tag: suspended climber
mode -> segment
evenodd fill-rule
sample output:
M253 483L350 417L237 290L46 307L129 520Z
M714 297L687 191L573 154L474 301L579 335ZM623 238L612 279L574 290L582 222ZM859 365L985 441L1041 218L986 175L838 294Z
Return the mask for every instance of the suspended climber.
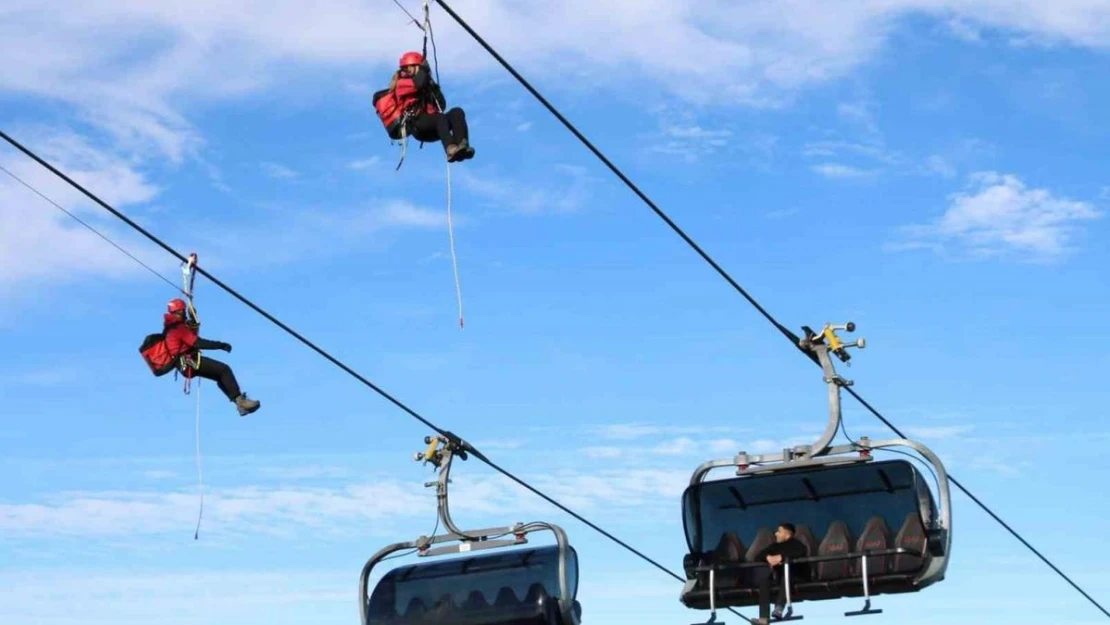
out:
M399 61L399 69L393 75L388 88L376 92L373 97L374 106L391 139L403 142L408 135L422 142L441 141L449 162L456 162L473 158L475 151L469 144L468 127L464 111L459 106L446 110L446 100L439 86L433 78L425 56L419 52L411 51L403 54Z
M195 376L215 381L221 390L236 406L241 417L260 409L260 402L249 398L241 390L230 366L218 360L200 354L200 350L222 350L230 353L233 347L225 342L208 340L198 335L199 324L187 315L185 300L176 298L169 301L164 318L163 333L148 335L139 350L155 376L161 376L175 369L181 372L187 380Z

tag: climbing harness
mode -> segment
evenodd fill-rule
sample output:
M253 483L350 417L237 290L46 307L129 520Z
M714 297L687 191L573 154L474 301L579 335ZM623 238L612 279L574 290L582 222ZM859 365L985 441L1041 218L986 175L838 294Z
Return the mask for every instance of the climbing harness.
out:
M413 23L424 32L421 56L426 62L429 38L432 31L431 26L429 2L425 0L423 4L424 21L422 26L413 19ZM400 123L401 136L399 140L401 147L401 156L394 170L399 170L403 163L407 154L407 146L408 138L407 127L413 111L409 110L404 111ZM438 71L438 62L433 35L432 39L433 53L433 66L436 84L440 84L440 79ZM432 101L440 113L444 113L437 101ZM419 149L423 149L424 141L417 139L420 144ZM401 8L408 14L404 7L398 3Z

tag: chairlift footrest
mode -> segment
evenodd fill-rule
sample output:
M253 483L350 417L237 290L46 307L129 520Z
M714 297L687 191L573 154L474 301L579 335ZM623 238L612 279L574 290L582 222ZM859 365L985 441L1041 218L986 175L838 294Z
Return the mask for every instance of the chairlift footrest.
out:
M847 617L852 616L856 616L874 614L880 614L884 611L881 609L875 609L867 608L862 610L856 611L845 612L843 615Z

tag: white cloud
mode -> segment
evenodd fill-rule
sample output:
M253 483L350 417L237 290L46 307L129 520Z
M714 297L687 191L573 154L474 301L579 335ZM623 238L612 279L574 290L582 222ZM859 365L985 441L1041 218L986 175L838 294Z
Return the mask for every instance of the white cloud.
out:
M620 447L610 446L596 446L592 447L587 447L582 450L589 457L598 459L619 457L623 454L624 449Z
M663 455L682 455L691 453L695 451L699 448L693 439L686 437L682 437L661 443L651 449L652 453Z
M710 442L710 450L714 453L736 453L740 448L740 443L731 439L720 439Z
M813 171L827 178L839 179L858 178L866 177L875 173L875 172L839 163L823 163L810 167Z
M333 488L264 488L254 486L208 490L205 495L203 528L206 532L218 534L228 531L247 531L263 534L280 534L293 527L311 527L320 532L350 529L363 523L408 515L427 509L428 500L395 482L376 482ZM179 532L196 516L199 495L191 492L146 491L62 492L40 503L0 504L0 533L9 536L95 536L123 538Z
M56 366L29 370L20 372L11 371L0 375L0 386L32 386L53 387L70 383L78 379L82 375L82 371L76 366Z
M881 143L882 139L877 130L867 141L821 140L808 143L803 147L802 154L807 157L816 158L829 158L844 157L849 155L874 161L884 164L898 164L904 161L903 157L886 149Z
M232 265L241 268L276 265L299 260L310 255L340 254L355 248L365 251L370 245L387 245L389 232L415 229L426 230L445 229L447 225L446 209L429 209L402 199L386 199L371 202L363 206L322 210L313 207L284 210L275 209L267 215L265 222L253 228L252 236L245 241L236 231L223 228L203 227L194 232L198 246L209 251L201 253L208 268ZM455 229L467 226L471 220L456 213L452 216Z
M282 179L294 179L300 177L299 172L278 163L264 162L260 166L265 174L273 178Z
M652 138L652 143L648 148L651 152L676 156L689 163L697 162L701 157L713 155L723 151L729 145L734 133L729 127L705 127L699 122L694 113L683 107L664 106L657 109L656 113L659 117L659 130Z
M424 480L403 481L387 477L351 480L355 472L313 464L304 466L289 465L253 471L258 476L268 478L270 485L253 484L224 487L209 484L205 492L202 532L215 539L229 534L261 536L290 536L309 528L317 540L365 533L371 524L378 534L435 518L435 492L423 487ZM137 541L145 537L190 531L196 518L199 494L191 485L183 490L114 490L58 492L30 502L0 503L0 535L18 539L85 537ZM520 477L566 505L585 508L654 505L671 505L665 498L679 493L689 475L689 469L652 469L618 468L595 471L564 470ZM461 474L456 470L451 487L451 509L462 523L503 522L506 511L525 516L551 516L551 505L502 476L472 471ZM146 470L147 479L172 480L172 471ZM326 479L328 485L313 486L291 485L288 481Z
M673 426L642 423L619 423L594 426L588 430L591 435L606 439L629 441L652 436L663 436L686 437L693 435L732 434L751 431L751 428L730 426L686 425Z
M95 233L4 172L0 172L0 288L54 281L72 281L88 275L105 275L116 278L128 277L144 269ZM94 194L116 208L143 204L155 198L160 191L128 162L101 152L80 136L71 133L29 130L21 141ZM168 269L177 262L155 248L67 183L36 163L21 156L3 156L2 166L46 197L160 271Z
M903 429L912 437L926 439L946 439L955 438L967 433L974 429L974 426L968 425L959 425L955 426L929 426L907 427Z
M0 68L0 90L36 96L72 105L80 118L104 127L131 150L161 154L176 163L204 145L186 113L191 107L277 89L298 98L318 97L306 84L318 84L327 70L389 71L400 51L414 46L420 33L392 3L365 4L349 0L329 0L310 7L293 0L248 0L230 5L216 0L196 0L187 10L174 3L115 0L73 4L61 17L40 2L13 0L0 27L0 56L22 60ZM583 81L611 82L611 68L660 83L677 96L711 102L767 104L794 90L843 76L880 51L893 28L907 15L924 14L969 29L989 26L1047 42L1106 48L1110 39L1110 6L1088 0L892 0L880 3L831 4L822 0L798 0L790 3L710 1L689 4L658 0L629 3L618 0L568 0L559 4L534 0L458 0L453 7L527 74L565 73ZM441 9L434 7L440 59L460 80L474 79L478 73L503 72ZM714 80L713 90L688 90L689 81ZM606 41L606 55L596 56L597 41ZM353 80L340 79L340 89L347 89Z
M937 155L932 155L926 159L925 166L925 170L930 173L936 174L946 178L954 177L957 173L955 167L944 157Z
M445 210L441 211L423 208L404 201L394 201L387 204L380 209L372 213L374 225L385 227L399 227L440 228L447 226L447 215ZM460 221L457 217L452 216L452 221L455 226L459 225Z
M483 198L487 206L501 210L524 215L557 214L571 213L579 210L586 204L591 192L591 186L596 179L582 168L556 164L553 169L562 176L546 175L543 181L523 181L488 173L477 174L471 168L452 175L467 191Z
M769 219L782 219L796 215L800 212L798 208L794 207L789 208L775 209L766 213L765 217Z
M950 34L958 39L968 43L982 43L982 37L980 29L959 18L951 18L945 24Z
M949 208L931 224L910 226L905 229L910 238L902 247L929 247L940 250L948 243L964 245L973 255L994 256L1010 253L1019 253L1033 259L1048 259L1060 257L1070 251L1070 239L1080 223L1101 217L1102 213L1089 203L1056 196L1046 189L1030 188L1014 175L994 172L978 172L970 177L968 190L951 195Z
M362 159L353 161L348 165L351 169L360 170L368 169L376 166L381 162L381 158L378 156L374 156L367 159Z
M181 624L192 623L297 622L296 618L290 619L289 611L299 608L304 611L302 618L321 609L346 604L350 599L351 572L328 569L281 568L262 570L214 570L210 567L196 570L128 570L106 571L72 564L63 568L0 572L0 622L11 623L61 624L71 620L75 609L80 611L82 623L109 625L160 623Z
M862 126L868 134L878 135L879 133L877 121L873 110L873 106L863 102L854 102L852 103L840 103L837 108L838 115L843 119Z

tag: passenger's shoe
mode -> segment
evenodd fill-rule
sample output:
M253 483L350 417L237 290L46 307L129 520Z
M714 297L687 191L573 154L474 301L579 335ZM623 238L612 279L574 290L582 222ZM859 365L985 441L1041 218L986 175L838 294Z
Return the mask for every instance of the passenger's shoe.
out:
M474 157L475 152L474 148L470 146L467 139L463 139L459 141L457 161L469 160L469 159Z
M254 412L260 408L260 401L249 399L245 393L244 393L237 397L234 401L240 415L243 416Z

